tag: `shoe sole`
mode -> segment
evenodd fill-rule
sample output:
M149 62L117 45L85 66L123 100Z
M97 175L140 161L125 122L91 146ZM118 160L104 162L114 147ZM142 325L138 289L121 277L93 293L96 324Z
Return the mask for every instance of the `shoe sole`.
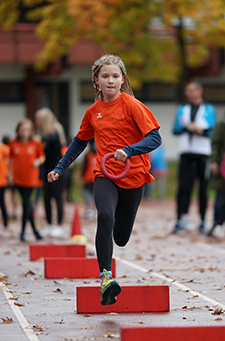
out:
M101 304L104 305L110 305L116 303L117 299L116 296L120 294L121 292L121 288L117 282L114 282L102 293L101 298Z

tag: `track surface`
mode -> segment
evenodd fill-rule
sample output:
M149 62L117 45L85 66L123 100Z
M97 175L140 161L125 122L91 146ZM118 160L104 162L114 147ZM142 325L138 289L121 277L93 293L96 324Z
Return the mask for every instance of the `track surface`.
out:
M225 265L225 239L209 238L203 235L199 235L196 229L177 235L170 234L173 228L175 216L175 203L171 201L160 201L154 200L141 203L131 240L125 248L114 247L114 255L116 259L117 279L121 285L170 285L170 313L112 314L76 314L75 286L100 285L100 281L96 279L66 279L48 280L44 278L44 261L29 262L29 242L35 242L28 226L27 231L28 243L21 243L18 239L20 228L19 221L10 223L14 235L10 238L0 238L0 272L7 275L7 279L0 283L0 341L19 341L32 340L36 341L93 340L104 340L108 337L120 339L120 326L174 326L225 325L225 285L224 281ZM87 250L87 257L95 257L94 241L96 221L90 221L82 220L82 233L88 237ZM74 213L74 205L67 203L64 227L65 231L69 236L71 229L71 223ZM190 218L195 228L198 224L197 204L193 202L190 212ZM43 208L40 204L36 219L41 231L44 226L44 217ZM70 243L69 238L61 239L49 238L40 243ZM210 203L207 214L207 220L209 227L212 221L212 207ZM82 216L83 209L82 204L78 209ZM215 314L215 308L222 313Z

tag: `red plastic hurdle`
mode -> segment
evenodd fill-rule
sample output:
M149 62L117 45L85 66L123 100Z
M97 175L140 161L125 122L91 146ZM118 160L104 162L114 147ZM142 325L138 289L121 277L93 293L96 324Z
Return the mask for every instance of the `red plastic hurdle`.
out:
M204 341L221 340L225 340L225 326L181 326L159 327L150 327L144 326L134 327L130 327L121 327L121 341L182 341Z
M56 258L63 257L85 257L86 251L85 245L65 244L62 245L58 244L44 244L46 245L32 244L34 245L30 245L30 250L29 248L30 254L30 261L34 261L41 258L52 257L58 257Z
M44 263L45 267L45 277L49 279L58 278L99 278L99 269L98 265L97 258L70 258L46 258ZM112 259L112 273L114 278L116 276L115 263L115 259Z
M77 313L105 313L109 312L126 313L149 312L168 312L170 308L169 307L169 286L122 286L122 292L118 295L116 304L103 306L100 302L100 288L95 286L94 287L86 286L84 287L77 287L77 293L76 291L77 301Z

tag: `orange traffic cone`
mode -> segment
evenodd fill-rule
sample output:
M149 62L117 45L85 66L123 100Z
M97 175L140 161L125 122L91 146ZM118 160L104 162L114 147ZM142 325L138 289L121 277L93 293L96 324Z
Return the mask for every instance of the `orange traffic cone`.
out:
M75 208L75 212L72 226L71 239L72 241L77 242L86 242L87 240L87 239L83 234L82 236L81 229L81 222L78 208L76 206Z

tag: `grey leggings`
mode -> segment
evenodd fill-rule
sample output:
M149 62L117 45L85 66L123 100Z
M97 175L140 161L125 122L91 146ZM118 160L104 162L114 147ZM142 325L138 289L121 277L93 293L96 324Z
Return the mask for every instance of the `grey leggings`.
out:
M94 197L98 213L98 217L96 239L96 249L100 272L104 269L111 271L111 265L113 249L113 244L112 235L117 246L125 246L129 240L138 208L142 198L143 192L143 186L132 189L126 189L118 187L115 183L103 177L100 177L96 179L94 186Z

